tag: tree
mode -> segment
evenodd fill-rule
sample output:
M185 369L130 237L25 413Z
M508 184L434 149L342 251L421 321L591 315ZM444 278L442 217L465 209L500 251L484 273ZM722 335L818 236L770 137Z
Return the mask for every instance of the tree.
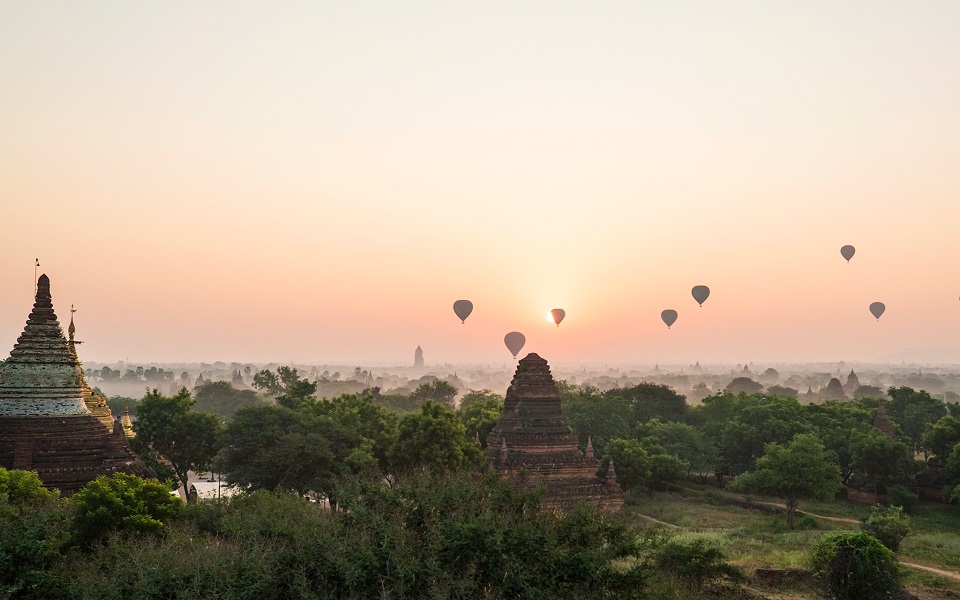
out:
M312 492L324 497L330 497L337 477L342 473L346 459L362 442L360 436L337 423L335 419L308 408L294 409L289 407L258 404L240 408L225 429L223 450L219 457L219 463L229 483L251 490L288 490L304 495Z
M910 449L903 443L892 439L882 432L876 429L871 429L865 432L854 432L851 437L850 447L851 463L852 469L862 473L874 479L876 494L886 493L886 483L901 473L902 469L901 463L910 458Z
M204 383L194 390L193 394L196 402L195 410L212 412L222 419L229 420L240 407L250 404L260 402L260 397L253 390L239 390L233 387L229 381L211 381Z
M440 470L455 469L465 466L475 466L480 463L481 455L480 447L471 439L467 438L466 428L454 412L431 400L427 400L421 407L420 411L406 415L400 421L396 438L389 453L391 467L394 472L429 469Z
M873 398L881 398L884 396L884 392L880 387L868 385L860 385L855 390L853 396L854 399L864 398L868 397Z
M947 407L941 400L931 397L929 393L922 390L918 392L909 387L890 387L886 393L893 399L886 407L886 411L891 420L897 423L906 437L912 450L920 450L921 440L922 435L927 425L934 423L947 414Z
M612 394L601 394L594 388L587 387L563 395L561 402L561 410L567 418L571 429L577 434L580 448L585 450L588 438L592 438L593 445L598 455L603 454L607 441L616 438L629 438L634 409L627 400L621 396Z
M828 449L836 455L841 471L842 480L846 483L853 473L850 445L852 432L857 431L866 434L872 427L874 412L863 407L854 402L828 400L821 404L814 403L803 406L806 419L812 426L814 431Z
M725 391L735 394L745 393L746 394L754 394L758 392L762 389L762 385L748 377L736 377L725 387Z
M785 501L788 527L793 530L795 510L800 499L829 499L841 486L839 467L817 438L810 434L798 434L786 445L772 443L767 445L765 454L756 461L757 470L738 476L729 488L741 492L766 494L779 497Z
M674 421L683 422L687 420L688 414L688 408L685 397L666 385L643 382L635 386L627 388L615 388L603 393L607 397L620 397L627 401L633 409L633 418L629 424L631 428L638 422L645 423L652 419L658 419L662 421Z
M267 369L260 371L254 375L253 387L264 391L273 396L278 396L289 394L297 398L312 396L315 392L317 387L299 376L299 371L295 368L284 366L279 366L275 373ZM313 390L309 391L312 384Z
M481 447L486 448L486 440L488 435L498 422L503 411L504 405L502 398L496 397L491 397L486 399L472 401L465 405L461 401L461 406L457 413L465 427L468 439L480 438Z
M101 476L89 483L73 496L76 512L73 525L75 539L85 546L103 538L112 531L124 531L142 534L156 534L163 530L164 522L176 516L182 507L181 501L170 493L168 488L158 481L142 479L133 475L116 473L110 477Z
M954 447L960 442L960 420L948 414L932 424L927 425L921 437L921 446L923 450L931 453L936 457L940 458L941 462L945 461Z
M146 445L169 461L181 485L187 490L189 470L207 469L220 448L221 425L216 416L211 413L192 411L194 401L186 389L171 397L163 396L155 389L146 394L138 406L138 418L134 425L137 443Z
M477 403L499 402L502 405L504 401L504 396L486 389L480 390L471 390L461 397L459 404L459 409L463 410Z
M605 448L599 471L601 475L606 474L611 458L614 462L614 466L617 476L617 482L625 492L635 488L648 479L651 473L651 463L649 455L638 440L632 439L614 439L609 441Z
M703 431L685 423L669 422L664 423L657 420L652 420L646 424L638 424L636 431L636 436L641 439L648 437L652 438L663 448L666 453L686 462L690 469L700 474L713 470L720 458L716 447L707 437Z
M439 379L419 385L409 397L418 405L424 404L429 401L439 404L450 410L454 410L455 406L454 400L457 394L457 389L446 381Z
M796 398L798 395L798 390L790 387L779 385L772 385L767 388L767 393L772 396L777 396L787 398Z
M15 505L31 502L47 500L57 494L45 489L36 471L30 471L14 469L9 470L0 466L0 503L7 503Z

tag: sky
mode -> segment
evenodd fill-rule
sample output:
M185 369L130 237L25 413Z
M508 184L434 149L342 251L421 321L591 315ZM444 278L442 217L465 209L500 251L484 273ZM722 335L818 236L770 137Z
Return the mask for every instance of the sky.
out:
M557 363L615 364L865 361L907 348L959 347L960 329L960 2L945 1L541 2L85 2L6 0L0 4L0 354L12 348L32 305L35 258L51 279L54 305L64 325L74 304L83 360L103 362L246 361L407 365L420 344L427 363L501 363L512 359L502 343L507 331L524 332L529 350ZM473 300L474 313L461 325L451 307L460 298ZM700 283L712 291L701 308L689 292ZM676 309L680 317L669 331L659 318L663 309ZM558 328L544 316L558 306L568 315ZM879 322L867 310L874 300L888 307ZM845 243L857 248L849 264L838 253Z

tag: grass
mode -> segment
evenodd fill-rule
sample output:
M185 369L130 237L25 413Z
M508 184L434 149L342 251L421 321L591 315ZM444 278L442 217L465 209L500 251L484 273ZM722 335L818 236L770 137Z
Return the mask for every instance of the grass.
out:
M639 526L651 527L650 522L639 515L645 515L678 527L674 528L651 526L662 534L703 538L722 549L731 563L747 571L759 567L782 569L809 569L808 557L813 546L824 535L831 532L858 530L858 524L798 516L797 529L791 531L786 528L783 516L724 502L733 495L707 486L691 485L698 493L681 492L634 494L629 495L622 512L624 519ZM949 570L960 570L960 509L950 505L922 504L911 515L912 533L905 539L898 556L902 561L918 563ZM843 517L858 520L867 515L870 507L843 500L801 501L799 509L820 515ZM917 589L960 591L959 582L929 573L907 568L905 583ZM782 502L776 498L753 497L754 502Z

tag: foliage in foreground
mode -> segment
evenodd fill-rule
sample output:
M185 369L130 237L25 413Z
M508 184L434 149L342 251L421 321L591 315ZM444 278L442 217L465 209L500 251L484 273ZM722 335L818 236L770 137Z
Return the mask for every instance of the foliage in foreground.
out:
M864 532L827 535L818 542L812 552L812 564L817 582L826 595L837 600L876 600L893 598L900 588L898 567L892 551L875 538Z
M899 506L884 507L875 505L868 516L862 520L861 530L879 540L886 547L894 552L898 551L903 540L910 532L910 517L904 514L903 508Z
M91 545L74 547L53 535L52 553L35 562L28 590L20 573L18 598L197 598L629 598L642 597L649 570L639 558L636 533L583 505L563 515L542 509L539 491L520 489L490 473L428 471L387 484L377 478L354 478L338 483L339 510L331 510L296 495L258 491L215 503L181 507L179 514L164 520L161 536L115 531ZM48 517L38 513L25 517L29 529ZM60 532L71 530L69 515L58 522Z

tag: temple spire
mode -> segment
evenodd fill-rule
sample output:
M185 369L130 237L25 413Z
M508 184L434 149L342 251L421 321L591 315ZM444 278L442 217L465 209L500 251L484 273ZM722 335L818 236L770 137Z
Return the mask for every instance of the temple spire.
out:
M77 312L72 303L70 308L71 316L70 323L68 327L68 334L70 343L73 344L74 342L75 333L76 329L74 323L74 313Z

